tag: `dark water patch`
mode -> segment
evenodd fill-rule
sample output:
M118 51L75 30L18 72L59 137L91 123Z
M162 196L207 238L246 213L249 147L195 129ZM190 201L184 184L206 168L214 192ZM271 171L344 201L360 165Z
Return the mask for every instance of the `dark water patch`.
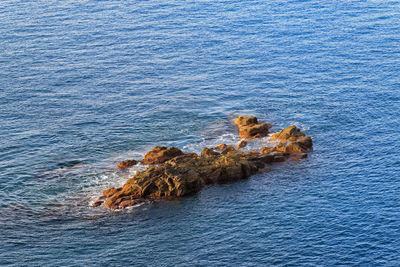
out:
M71 161L62 162L57 164L57 166L61 169L71 168L83 165L85 163L81 160L69 160Z

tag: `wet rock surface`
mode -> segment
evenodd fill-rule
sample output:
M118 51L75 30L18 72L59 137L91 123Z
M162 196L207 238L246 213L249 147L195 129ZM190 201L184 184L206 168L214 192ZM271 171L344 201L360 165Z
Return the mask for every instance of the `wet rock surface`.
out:
M271 139L278 142L275 146L262 148L261 152L253 150L247 153L237 150L231 145L222 144L212 148L204 148L199 155L195 153L183 153L180 149L173 147L156 147L147 153L142 161L143 164L150 164L148 168L143 171L138 172L120 188L111 188L104 191L102 196L92 204L96 207L102 205L111 209L123 209L147 201L166 199L172 199L196 193L202 189L205 185L210 184L231 182L248 178L255 173L264 173L272 170L267 165L277 162L282 162L291 157L297 160L305 158L312 145L311 137L307 136L294 126L290 126L271 136ZM241 125L260 125L255 117L240 116L235 122L239 121ZM266 129L251 136L255 137L259 134L266 134L270 126L262 126Z

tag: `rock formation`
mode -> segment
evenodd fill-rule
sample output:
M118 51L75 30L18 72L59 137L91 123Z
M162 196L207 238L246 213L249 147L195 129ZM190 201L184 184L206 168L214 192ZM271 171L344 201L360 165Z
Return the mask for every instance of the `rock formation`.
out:
M263 137L268 135L269 128L272 126L264 122L260 123L258 123L258 119L256 117L248 116L239 116L235 121L234 119L234 124L237 125L239 133L240 138L252 138Z
M223 150L227 148L227 145L225 144L220 144L216 146L215 145L214 149L221 150Z
M147 153L142 161L143 164L150 164L148 168L143 171L138 172L120 188L111 188L104 191L102 196L92 206L103 205L108 208L115 209L123 209L145 201L163 199L171 199L188 195L195 193L202 189L206 184L210 184L230 182L248 178L253 174L272 171L266 164L284 161L294 153L298 159L304 157L300 153L304 154L312 148L311 138L298 130L295 126L290 126L271 136L271 139L279 141L277 145L269 148L265 147L259 152L254 150L247 153L236 150L233 146L222 144L212 148L204 148L199 155L192 153L184 153L176 147L156 147ZM263 130L251 130L247 132L253 137L265 135L269 127L266 123L258 123L257 118L240 116L234 123Z
M312 140L310 136L306 136L305 133L301 132L296 126L291 126L286 128L285 128L280 131L276 133L271 135L270 141L278 141L277 145L270 147L265 147L260 151L263 153L279 152L293 154L299 153L302 154L306 153L311 150L312 146ZM306 156L301 156L304 157Z
M142 161L142 164L159 164L169 160L177 156L183 155L183 153L180 149L173 147L161 147L157 146L152 150L146 153Z
M247 145L247 141L243 140L241 140L238 144L236 148L238 149L243 148Z
M137 164L138 162L136 160L132 159L130 160L122 161L117 164L118 167L122 170L133 166Z

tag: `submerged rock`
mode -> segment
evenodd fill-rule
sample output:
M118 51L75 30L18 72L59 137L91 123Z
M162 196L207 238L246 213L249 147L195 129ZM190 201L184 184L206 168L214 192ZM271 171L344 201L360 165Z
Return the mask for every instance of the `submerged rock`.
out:
M161 147L157 146L152 150L146 153L142 161L142 164L159 164L178 156L183 155L183 153L180 149L173 147Z
M239 116L235 121L234 119L234 124L237 125L239 133L240 138L254 138L266 136L268 135L269 128L272 126L264 122L260 123L258 123L258 119L256 117L250 116Z

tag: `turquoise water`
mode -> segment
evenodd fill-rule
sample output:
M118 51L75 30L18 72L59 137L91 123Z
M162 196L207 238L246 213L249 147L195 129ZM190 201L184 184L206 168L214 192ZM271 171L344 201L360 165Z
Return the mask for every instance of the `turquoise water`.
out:
M2 0L0 8L0 265L13 266L331 266L400 266L400 26L400 4L396 1L129 1L21 1ZM225 142L234 144L239 140L231 121L236 115L254 115L273 125L273 132L295 123L314 139L314 151L301 163L289 162L273 165L271 172L254 176L242 182L207 187L198 194L175 201L154 203L119 212L89 206L105 188L122 185L142 165L121 173L115 166L119 160L142 157L144 153L156 145L176 146L188 152Z

